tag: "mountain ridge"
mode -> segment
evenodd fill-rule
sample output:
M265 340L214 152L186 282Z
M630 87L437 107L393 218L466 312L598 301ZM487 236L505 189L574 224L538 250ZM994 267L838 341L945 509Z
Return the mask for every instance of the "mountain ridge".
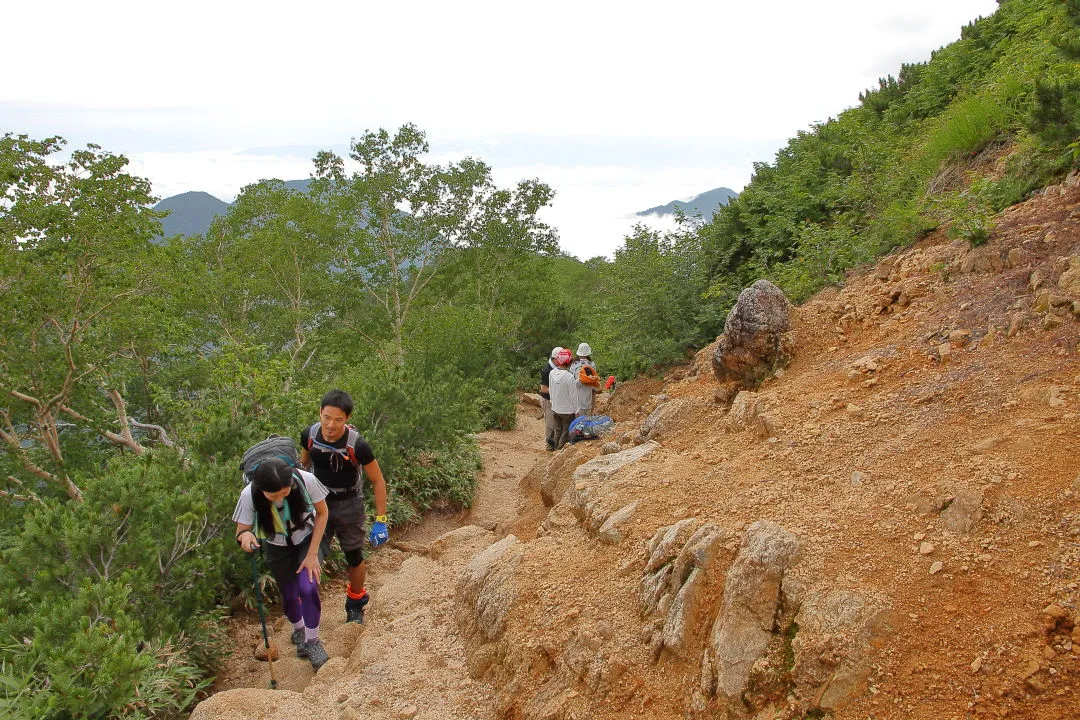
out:
M662 217L666 215L673 215L681 211L690 217L700 213L704 221L709 222L718 208L728 203L732 198L737 197L738 193L726 187L719 187L704 192L685 201L675 200L663 205L657 206L635 213L637 217L653 216Z
M233 203L226 202L205 191L189 191L164 198L154 206L154 210L170 212L167 216L161 220L162 230L161 237L167 238L177 235L186 235L205 234L215 217L226 214ZM284 187L302 192L306 192L310 183L310 178L283 181Z

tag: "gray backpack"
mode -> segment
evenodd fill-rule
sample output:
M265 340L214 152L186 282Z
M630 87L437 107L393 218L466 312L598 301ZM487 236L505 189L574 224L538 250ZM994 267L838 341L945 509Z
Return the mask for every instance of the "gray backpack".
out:
M285 461L294 468L300 468L297 450L294 441L290 438L271 434L267 439L257 443L248 449L242 457L241 468L245 483L250 483L252 478L251 473L265 460L271 458L278 458Z

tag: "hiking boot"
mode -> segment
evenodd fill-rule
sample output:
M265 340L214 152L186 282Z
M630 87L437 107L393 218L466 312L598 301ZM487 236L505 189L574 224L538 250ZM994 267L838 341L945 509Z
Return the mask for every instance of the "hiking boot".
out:
M363 624L364 620L364 606L352 606L346 605L346 622L349 623Z
M316 671L328 661L329 657L320 639L316 638L304 643L303 647L305 655L310 661L312 666Z
M304 629L294 629L290 638L292 643L295 645L297 657L303 658L307 657L305 646L306 640L306 635Z
M345 606L346 616L346 622L349 623L363 624L365 608L370 598L365 592L362 598L356 599L346 596Z

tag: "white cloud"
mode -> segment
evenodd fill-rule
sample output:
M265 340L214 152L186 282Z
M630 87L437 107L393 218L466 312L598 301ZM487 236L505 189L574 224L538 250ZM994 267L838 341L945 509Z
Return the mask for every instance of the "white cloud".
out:
M305 177L311 158L278 146L338 147L366 129L412 122L428 131L436 156L480 153L507 178L527 170L553 185L559 193L552 217L557 219L567 248L576 253L617 246L624 232L616 216L723 185L735 188L749 178L752 160L769 161L782 140L855 104L861 90L958 37L961 25L997 9L995 0L910 0L902 5L846 0L745 3L672 0L666 3L551 0L541 5L490 0L367 3L309 0L304 3L190 0L182 5L138 2L63 0L47 3L16 3L6 9L5 55L13 59L0 90L0 118L5 129L42 136L59 133L80 144L91 140L132 157L161 195L198 188L226 197L263 175Z

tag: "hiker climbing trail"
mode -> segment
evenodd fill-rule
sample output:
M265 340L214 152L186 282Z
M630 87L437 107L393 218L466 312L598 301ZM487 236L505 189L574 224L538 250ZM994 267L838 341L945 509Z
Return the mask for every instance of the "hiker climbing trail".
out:
M536 514L522 491L522 480L537 462L549 459L540 442L543 424L531 406L521 406L514 430L485 432L478 436L484 462L472 509L429 513L418 525L393 533L389 546L370 553L368 583L374 598L363 625L347 624L338 613L325 613L321 633L330 659L316 675L308 661L294 656L288 624L278 619L269 627L279 655L274 664L278 690L271 692L268 663L254 659L252 651L262 634L257 619L236 622L230 632L233 649L219 676L214 696L200 705L192 717L197 720L211 718L308 717L325 712L327 717L406 717L473 718L487 716L492 689L471 679L466 668L464 647L455 618L455 588L464 567L474 555ZM327 578L323 582L324 605L337 607L345 591L342 577Z

